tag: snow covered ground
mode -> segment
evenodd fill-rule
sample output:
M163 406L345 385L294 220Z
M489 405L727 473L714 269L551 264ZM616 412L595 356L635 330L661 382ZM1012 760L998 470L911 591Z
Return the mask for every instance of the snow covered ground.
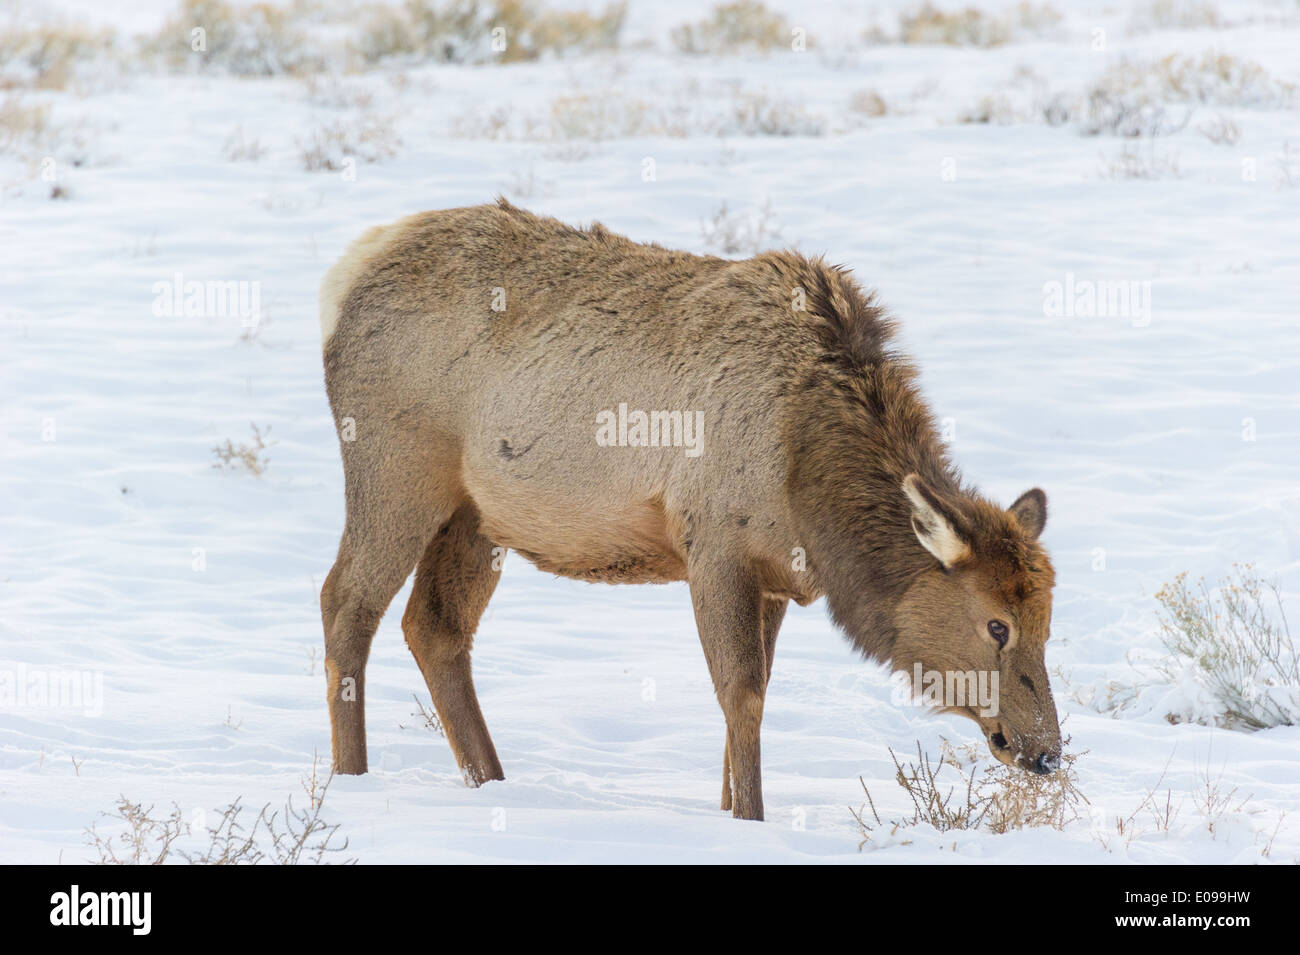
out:
M28 146L0 151L0 671L88 672L103 684L100 706L0 706L0 862L84 861L84 831L119 795L184 811L283 801L329 746L317 599L344 517L338 446L322 388L315 297L321 274L363 228L413 211L486 202L498 193L539 212L698 252L722 201L745 231L769 208L767 245L792 245L848 265L893 308L964 473L1003 502L1038 484L1051 498L1047 542L1059 576L1048 664L1087 807L1068 827L999 834L911 829L858 846L863 777L884 817L908 811L888 753L982 741L973 724L891 704L887 674L858 660L818 606L791 609L779 642L762 737L767 822L739 823L717 809L723 731L683 586L610 588L551 578L512 554L475 644L475 682L508 779L476 791L464 787L445 742L411 715L427 692L400 635L400 593L379 631L368 672L369 776L334 780L325 811L361 862L1295 862L1300 856L1300 726L1244 733L1166 720L1186 693L1114 711L1107 696L1136 678L1131 660L1161 654L1153 592L1181 570L1213 579L1250 560L1300 608L1300 101L1279 91L1300 81L1300 13L1294 4L1217 4L1217 27L1150 27L1140 9L1069 3L1062 22L989 49L861 41L872 22L892 25L898 5L771 3L811 37L808 50L689 58L672 52L667 30L701 15L695 3L633 3L621 51L515 65L392 65L331 81L172 74L131 64L74 88L20 94L50 107L50 128ZM1202 103L1168 102L1169 136L1084 135L1078 117L1051 126L1035 107L1056 93L1075 100L1111 66L1212 50L1260 65L1276 86L1212 87ZM247 330L238 315L159 315L157 284L181 281L259 282L261 325ZM355 128L390 118L394 156L341 171L305 171L302 148L326 124ZM1149 305L1118 316L1056 316L1043 304L1048 284L1124 281ZM263 476L213 468L213 446L250 440L250 424L270 432ZM113 19L113 5L68 0L21 14ZM156 29L171 4L130 4L130 30ZM1167 828L1139 806L1154 788L1181 811ZM1201 804L1207 776L1233 804L1220 819ZM266 151L253 161L228 158L236 130ZM884 115L849 108L861 90L877 91ZM1234 123L1236 142L1214 142L1201 127ZM67 198L51 200L45 156ZM987 107L993 123L959 121Z

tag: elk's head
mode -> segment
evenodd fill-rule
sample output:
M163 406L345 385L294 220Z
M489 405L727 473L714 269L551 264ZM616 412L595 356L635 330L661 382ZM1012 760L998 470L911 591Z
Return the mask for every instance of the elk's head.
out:
M1046 520L1046 497L1040 489L1029 490L1006 510L978 498L945 496L913 473L906 478L901 489L911 507L911 523L918 544L933 557L933 563L913 580L895 611L896 637L892 660L895 670L929 679L929 687L912 686L914 694L933 689L940 680L942 699L927 691L924 701L975 720L986 736L991 751L1001 762L1046 775L1060 766L1061 737L1044 658L1049 632L1054 571L1038 539Z

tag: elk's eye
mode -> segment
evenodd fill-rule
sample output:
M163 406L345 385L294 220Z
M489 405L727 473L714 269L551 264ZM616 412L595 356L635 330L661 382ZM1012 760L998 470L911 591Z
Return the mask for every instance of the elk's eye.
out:
M997 620L993 620L988 622L988 631L991 637L1001 646L1005 646L1009 636L1009 628L1003 621Z

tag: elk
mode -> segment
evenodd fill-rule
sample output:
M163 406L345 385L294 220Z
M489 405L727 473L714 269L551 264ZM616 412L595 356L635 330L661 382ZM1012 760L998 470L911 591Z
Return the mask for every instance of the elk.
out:
M733 261L633 242L596 224L578 229L500 201L494 204L420 213L364 233L326 274L319 292L326 391L341 438L347 516L337 558L321 590L334 769L345 774L366 773L365 666L380 618L413 569L416 579L401 624L462 775L473 786L505 777L475 693L470 661L474 632L497 584L500 547L513 550L544 571L586 581L617 583L687 582L697 628L725 724L721 807L739 818L761 819L760 727L778 632L790 599L803 606L825 596L831 617L864 657L900 670L989 671L1001 676L996 716L970 706L943 707L978 722L997 760L1045 774L1060 766L1061 738L1044 659L1055 573L1038 539L1046 518L1046 495L1033 488L1004 509L965 485L948 457L909 361L893 347L893 321L845 269L784 250Z

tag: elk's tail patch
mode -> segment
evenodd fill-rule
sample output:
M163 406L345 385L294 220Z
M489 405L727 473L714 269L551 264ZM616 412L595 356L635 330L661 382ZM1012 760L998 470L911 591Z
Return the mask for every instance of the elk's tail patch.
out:
M337 326L342 305L349 291L367 263L383 250L396 235L402 223L398 222L369 229L351 244L337 262L326 272L321 284L318 297L322 349L327 345Z

